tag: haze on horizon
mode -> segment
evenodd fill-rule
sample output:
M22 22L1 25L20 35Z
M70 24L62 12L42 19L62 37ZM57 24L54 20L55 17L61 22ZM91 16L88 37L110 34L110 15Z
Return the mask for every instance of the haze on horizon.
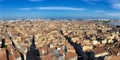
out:
M0 19L9 19L26 18L99 18L116 19L120 19L120 0L0 0Z

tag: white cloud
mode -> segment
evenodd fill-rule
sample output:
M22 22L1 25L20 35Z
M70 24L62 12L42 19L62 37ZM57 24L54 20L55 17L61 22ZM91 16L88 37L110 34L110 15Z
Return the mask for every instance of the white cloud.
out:
M101 0L84 0L82 1L89 2L87 1L91 2L90 1L92 2L103 1Z
M100 10L96 10L93 12L100 12L101 13L106 12L108 11Z
M94 4L97 2L103 1L109 4L112 8L119 9L120 9L120 0L81 0L87 3Z
M104 1L102 0L82 0L87 3L94 4L95 2Z
M44 1L45 0L28 0L34 2Z
M33 10L31 9L40 10L75 10L82 11L87 9L83 8L79 8L67 7L35 7L31 8L20 8L16 10Z
M120 0L81 0L87 3L94 4L97 2L103 1L109 4L112 8L119 9L120 9Z
M112 5L114 9L115 8L120 9L120 3L118 4L114 4Z
M106 15L110 16L119 17L120 17L120 13L106 13Z
M34 9L45 10L85 10L85 8L79 8L67 7L37 7Z
M110 0L112 1L107 0L107 1L113 8L120 9L120 0Z
M16 9L19 10L31 10L31 8L18 8L20 9Z

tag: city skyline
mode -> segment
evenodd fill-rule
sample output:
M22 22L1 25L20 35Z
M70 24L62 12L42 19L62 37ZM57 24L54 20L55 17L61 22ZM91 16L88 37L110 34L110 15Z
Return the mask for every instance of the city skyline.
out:
M27 18L74 18L72 19L77 18L99 18L104 19L102 18L109 19L120 19L120 0L0 0L0 19L10 19Z

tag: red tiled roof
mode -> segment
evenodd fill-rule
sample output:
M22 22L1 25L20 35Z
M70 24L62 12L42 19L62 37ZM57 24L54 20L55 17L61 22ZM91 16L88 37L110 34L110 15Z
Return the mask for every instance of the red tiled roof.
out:
M72 58L77 57L76 53L71 52L67 52L65 56L65 60L68 60Z
M40 59L42 60L52 60L52 55L48 55L50 54L46 55L45 56Z
M113 56L108 60L120 60L120 56Z
M15 58L16 58L20 57L20 53L16 50L13 50L13 52L15 56Z
M7 60L7 57L5 49L1 49L0 47L0 60Z
M9 55L9 60L15 60L15 56L13 55Z
M101 47L97 47L93 49L95 50L93 50L95 54L98 54L106 52L105 47L103 46Z
M120 40L119 42L114 43L116 44L120 44Z

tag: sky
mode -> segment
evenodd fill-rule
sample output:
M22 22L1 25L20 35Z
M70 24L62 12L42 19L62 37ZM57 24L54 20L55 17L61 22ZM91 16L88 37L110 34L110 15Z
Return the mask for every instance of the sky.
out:
M87 19L89 18L94 19L92 18L99 19L97 18L103 19L101 18L108 19L120 19L120 0L0 0L0 19L10 19L27 18L72 18L70 19L81 18L79 19L87 18Z

